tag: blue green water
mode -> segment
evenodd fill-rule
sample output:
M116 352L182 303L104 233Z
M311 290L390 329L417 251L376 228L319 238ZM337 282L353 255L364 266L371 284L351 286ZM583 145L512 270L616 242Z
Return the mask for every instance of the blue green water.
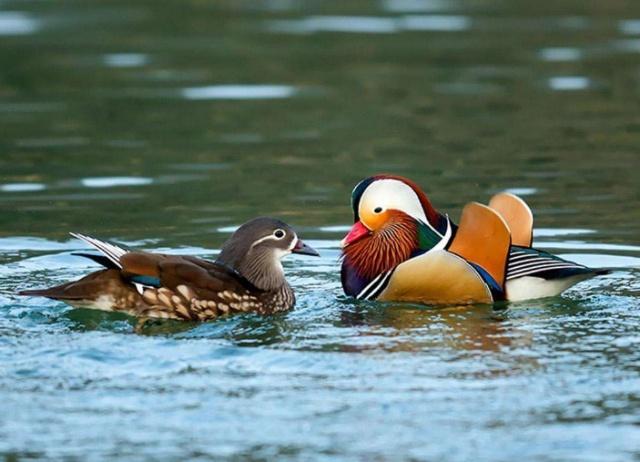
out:
M0 460L168 460L513 461L640 461L640 195L638 147L640 143L640 5L624 1L509 1L385 0L377 2L121 1L76 0L61 2L2 0L0 4ZM425 187L435 205L455 218L468 200L484 201L504 188L521 194L534 208L537 246L586 264L618 268L612 274L580 284L560 297L508 305L446 309L418 306L356 303L341 295L338 244L350 225L349 191L359 179L382 170L409 176ZM122 315L71 309L60 302L14 296L16 290L57 284L96 269L91 262L70 255L84 246L66 234L75 230L150 250L213 257L230 232L245 220L263 214L282 217L323 254L321 258L289 257L284 267L299 299L294 312L266 318L248 314L204 324L155 323L134 334L135 320Z

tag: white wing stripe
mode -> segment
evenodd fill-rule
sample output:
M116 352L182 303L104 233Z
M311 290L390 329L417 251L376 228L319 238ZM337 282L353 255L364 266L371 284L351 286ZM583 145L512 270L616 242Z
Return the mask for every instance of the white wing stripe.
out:
M120 268L123 268L119 260L122 256L128 253L126 250L112 244L84 235L77 233L69 233L74 237L81 240L90 245L98 250L103 254L112 262Z
M114 250L113 246L112 246L107 243L98 240L90 237L90 242L98 249L107 255L111 259L115 262L119 262L119 257L117 249Z
M561 263L564 264L569 264L578 267L584 267L580 265L573 262L554 259L552 258L538 257L529 259L516 261L515 263L512 263L512 259L509 263L509 271L514 271L531 265L548 263L551 264Z
M559 264L566 265L578 268L583 268L583 266L572 262L564 261L553 260L549 259L550 260L540 260L526 263L522 265L516 265L513 267L509 267L509 272L515 272L525 270L531 267L542 266L554 266Z
M140 283L133 282L133 284L137 292L141 295L143 295L145 289L149 288L149 286L146 286Z
M558 265L576 268L583 268L583 267L571 263L565 262L540 262L542 263L532 264L527 266L519 269L513 272L520 272L529 270L533 268L540 268L558 266Z
M514 254L511 254L509 260L510 262L528 260L540 258L536 255L520 254L514 256Z
M510 270L508 271L516 271L527 267L532 265L545 264L557 263L557 261L549 260L534 260L532 261L528 261L521 264L513 265L509 265L508 269Z
M567 264L559 263L554 265L543 265L531 267L517 272L511 273L508 274L507 279L508 280L524 276L529 275L543 271L558 269L580 269L584 267Z

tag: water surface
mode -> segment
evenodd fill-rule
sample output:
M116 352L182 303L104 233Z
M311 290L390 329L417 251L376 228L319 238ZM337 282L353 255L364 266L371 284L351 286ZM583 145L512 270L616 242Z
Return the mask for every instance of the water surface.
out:
M639 172L640 6L623 0L566 2L403 0L339 2L64 1L0 1L0 399L0 454L7 460L439 460L627 461L640 459L640 203ZM382 171L406 175L423 185L436 205L456 218L464 204L507 189L525 197L536 215L536 245L586 264L619 268L610 275L581 284L558 298L493 307L449 308L354 303L342 295L338 275L338 242L350 225L349 193L358 179ZM213 257L235 227L255 215L276 215L291 223L323 254L321 259L290 257L284 265L299 298L296 311L268 318L246 315L204 324L155 323L138 336L127 316L71 309L54 301L16 298L15 290L61 283L95 269L91 262L70 255L84 246L68 237L68 231L90 233L141 248Z

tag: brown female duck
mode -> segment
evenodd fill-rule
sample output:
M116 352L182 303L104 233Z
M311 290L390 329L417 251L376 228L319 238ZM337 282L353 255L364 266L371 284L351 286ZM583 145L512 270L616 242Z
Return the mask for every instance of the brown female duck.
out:
M40 296L63 301L73 306L109 311L118 311L145 318L165 318L195 321L206 321L228 313L249 312L268 314L291 309L295 303L295 295L286 280L280 259L290 253L318 256L317 251L302 242L290 226L276 218L260 217L243 224L223 246L220 254L214 262L196 257L159 254L131 250L81 234L71 234L97 249L101 254L77 254L91 259L105 267L78 280L47 289L25 290L19 295Z

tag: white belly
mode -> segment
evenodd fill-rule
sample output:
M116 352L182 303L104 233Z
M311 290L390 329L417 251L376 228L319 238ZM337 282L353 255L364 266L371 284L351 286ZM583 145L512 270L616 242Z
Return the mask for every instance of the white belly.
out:
M506 296L508 301L518 301L548 297L554 296L558 295L568 288L581 281L593 276L590 274L582 274L565 278L549 280L531 276L527 276L507 281L506 286Z
M68 300L67 303L75 308L83 308L99 310L104 311L114 311L115 307L115 302L114 298L110 295L101 295L94 300L76 300L72 301Z

